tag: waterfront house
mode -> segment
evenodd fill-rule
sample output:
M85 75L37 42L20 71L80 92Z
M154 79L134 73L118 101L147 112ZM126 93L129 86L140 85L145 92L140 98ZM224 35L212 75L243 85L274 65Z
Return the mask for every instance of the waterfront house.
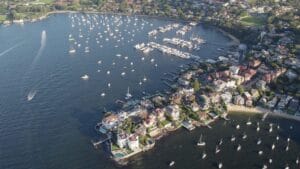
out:
M181 104L182 94L178 93L180 92L175 92L177 93L172 94L170 98L171 103L174 104Z
M125 133L121 133L123 132L117 134L117 145L121 148L123 148L127 146L127 134Z
M144 100L143 99L140 103L140 105L147 109L153 109L154 108L154 104L148 99Z
M157 119L159 121L164 121L166 119L165 116L165 109L157 108L156 108L154 112L156 113Z
M133 134L129 136L128 141L128 146L132 151L136 151L140 149L139 144L139 136L135 134Z
M244 77L243 77L239 75L234 75L231 77L235 80L236 84L237 85L241 85L244 81Z
M111 114L103 118L102 123L102 124L106 129L110 130L115 126L117 125L118 121L118 116L114 114Z
M200 110L200 109L199 105L195 102L192 102L189 106L192 110L192 111L196 112Z
M226 92L221 94L221 98L225 104L227 104L231 103L232 99L232 94L230 92Z
M277 108L283 110L287 105L292 98L291 96L281 96L280 99L279 104L278 102Z
M217 92L223 91L226 86L226 83L224 81L220 80L217 80L213 81L213 83L214 87Z
M258 59L253 59L255 60L251 60L249 63L249 66L253 68L257 68L261 63L262 62Z
M145 136L147 133L147 129L144 125L140 124L138 124L136 130L135 128L135 133L140 136Z
M221 99L220 95L217 93L212 93L209 95L210 101L210 103L220 103Z
M260 95L259 91L256 89L251 89L250 92L252 96L252 99L257 100Z
M118 117L120 121L124 121L127 117L128 119L128 113L125 111L121 111L118 113Z
M206 95L202 95L201 94L200 99L203 100L201 108L203 110L208 110L210 106L210 100Z
M170 105L166 107L166 112L172 119L172 120L176 121L179 120L180 116L180 109L178 105Z
M245 103L245 99L240 95L236 95L238 96L234 96L234 100L233 101L235 102L232 102L236 105L244 105Z
M299 106L299 100L298 100L295 98L291 99L291 100L288 106L288 110L292 112L296 112Z
M268 108L272 108L271 109L275 108L276 105L278 101L278 99L276 95L274 98L273 96L273 99L267 103Z
M194 93L194 88L190 87L191 88L183 88L179 90L179 93L183 95L187 95L187 96L195 94Z
M257 89L264 91L266 90L266 81L262 80L259 80L256 84Z
M144 120L143 125L147 128L148 128L152 127L156 125L157 121L156 115L155 115L152 113L148 115L148 117Z
M183 86L187 86L191 83L189 81L182 78L179 78L178 81L179 84Z

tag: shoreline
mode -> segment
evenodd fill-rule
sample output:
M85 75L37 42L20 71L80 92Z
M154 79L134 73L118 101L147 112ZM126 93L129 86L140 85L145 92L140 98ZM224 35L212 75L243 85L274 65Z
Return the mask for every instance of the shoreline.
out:
M0 22L0 26L3 25L8 25L16 23L17 24L22 24L26 22L31 22L31 23L43 20L48 18L49 16L57 14L79 13L84 14L99 14L103 15L108 14L112 15L125 16L133 16L146 17L150 18L161 19L165 20L174 21L186 23L190 22L190 20L186 20L177 18L168 17L160 16L156 16L141 14L131 14L121 13L109 12L89 11L81 11L61 10L54 10L56 11L51 11L37 18L28 20L22 20L24 19L18 20L9 21L7 20L5 21L1 24ZM240 44L240 40L235 36L217 26L213 25L219 31L224 35L231 39L234 43L235 45L239 45ZM206 23L204 22L198 21L198 23L204 23L208 25L212 25L210 23Z
M232 105L228 105L228 112L229 114L236 113L240 113L257 114L262 114L262 115L266 113L271 116L278 117L286 119L293 120L300 122L300 116L290 115L286 113L279 113L271 111L271 110L260 107L249 107L234 105L230 104Z

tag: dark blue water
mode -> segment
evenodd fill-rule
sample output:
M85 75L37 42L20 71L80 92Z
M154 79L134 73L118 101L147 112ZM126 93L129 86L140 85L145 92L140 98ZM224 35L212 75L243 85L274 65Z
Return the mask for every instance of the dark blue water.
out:
M110 109L117 109L116 100L123 99L128 87L135 98L142 96L142 92L153 93L167 88L161 80L165 73L178 71L180 66L191 62L173 56L163 55L155 50L146 56L132 47L137 43L153 41L161 43L163 37L174 37L176 29L166 33L158 35L156 39L147 37L147 33L152 29L172 23L182 23L173 21L142 17L136 17L92 15L84 16L91 24L79 25L76 19L72 28L72 17L66 14L51 15L47 20L22 25L0 26L0 33L0 169L39 169L43 168L56 169L93 169L116 168L115 164L107 158L102 150L95 150L91 144L91 140L97 137L93 127L101 119L103 108ZM209 136L213 146L219 137L231 137L223 135L221 122L216 124L213 130L199 129L194 134L180 131L158 142L155 149L134 158L128 168L166 168L169 160L176 160L176 167L183 168L215 167L214 163L219 160L211 156L206 162L199 162L202 151L197 150L193 145L198 138L200 132L204 131L207 138ZM186 39L192 35L198 35L204 38L208 43L202 46L200 50L191 52L205 58L212 58L221 55L216 49L225 45L231 41L214 28L200 25L194 28L182 38ZM69 47L76 45L68 40L71 33L77 43L81 43L81 47L76 49L76 54L69 55ZM79 78L85 74L89 74L89 80L85 81ZM299 144L299 136L295 136L293 145L297 146L296 140ZM148 80L139 86L139 82L146 76ZM33 99L28 101L27 96L35 92ZM248 163L240 163L233 166L244 167ZM84 52L86 45L90 50L89 54ZM295 131L299 131L299 124L295 124ZM100 97L103 92L107 93L105 97ZM223 162L230 164L230 158ZM126 72L125 77L121 76L121 72ZM108 24L111 29L106 34ZM232 128L228 127L228 132L232 132ZM83 37L79 38L80 29ZM91 30L89 29L91 25L95 27ZM78 19L83 15L77 14ZM122 57L116 57L119 53ZM156 59L152 63L150 59ZM113 36L108 35L113 32ZM101 60L101 64L96 63ZM130 71L135 68L135 72ZM291 157L295 156L295 151ZM107 75L108 70L111 74ZM110 83L111 87L106 86Z

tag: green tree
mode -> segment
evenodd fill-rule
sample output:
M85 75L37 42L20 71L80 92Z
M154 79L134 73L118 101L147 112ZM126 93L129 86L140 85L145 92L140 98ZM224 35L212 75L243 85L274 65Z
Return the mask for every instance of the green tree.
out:
M193 81L193 87L196 92L200 90L201 86L201 84L197 78Z

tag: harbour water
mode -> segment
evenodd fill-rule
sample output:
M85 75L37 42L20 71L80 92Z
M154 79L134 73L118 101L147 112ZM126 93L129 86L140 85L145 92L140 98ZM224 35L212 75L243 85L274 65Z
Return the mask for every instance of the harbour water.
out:
M176 72L184 65L191 61L153 51L146 56L132 47L138 43L153 41L160 44L164 37L171 38L176 35L176 30L158 34L156 38L148 37L147 33L155 28L178 22L182 28L185 23L163 19L129 16L99 15L78 15L58 14L38 22L21 25L1 26L0 31L0 147L0 169L38 169L43 168L64 169L69 168L78 169L95 168L108 169L119 168L105 154L101 149L95 150L90 140L98 138L93 126L101 119L103 109L117 109L118 105L114 102L118 99L124 99L128 86L134 98L141 98L143 92L151 94L168 88L161 80L165 73ZM166 168L171 160L177 161L173 168L198 168L203 165L207 168L216 168L216 164L221 160L226 168L259 168L271 154L268 150L272 143L276 132L283 138L291 137L290 151L273 153L274 165L282 167L287 163L291 164L299 154L300 132L300 124L281 119L267 119L281 126L280 130L270 134L265 129L259 134L263 142L261 147L266 153L258 158L256 140L258 136L253 127L246 128L244 124L248 117L243 115L234 115L231 122L218 121L211 129L198 129L190 133L185 131L177 131L159 141L154 149L136 156L126 168ZM211 26L198 25L181 38L186 38L192 35L200 35L207 43L201 46L199 50L190 52L203 58L215 58L223 53L216 48L227 50L230 40ZM248 143L239 153L235 152L234 144L228 143L228 139L234 132L237 137L243 132L247 132L249 140L241 142L242 146ZM203 149L194 146L201 133L207 141L207 160L201 160ZM224 138L224 149L216 156L214 152L215 145L220 138ZM240 123L242 128L237 132L233 124ZM69 54L70 47L74 47L77 52ZM88 80L81 79L83 75L88 75ZM292 130L288 129L291 122L294 126ZM82 22L82 17L92 23ZM279 144L279 149L283 147L284 141ZM252 118L253 123L261 118ZM89 52L85 52L85 47L89 47ZM261 126L268 126L267 121ZM76 18L80 18L81 26ZM73 36L76 42L77 48L74 43ZM82 38L78 37L82 32Z

